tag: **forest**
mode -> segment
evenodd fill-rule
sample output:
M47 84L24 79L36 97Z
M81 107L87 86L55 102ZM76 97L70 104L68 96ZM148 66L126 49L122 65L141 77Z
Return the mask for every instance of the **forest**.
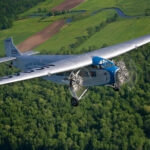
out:
M150 65L150 45L146 45L117 58L115 61L124 59L130 71L135 73L135 75L130 83L124 85L119 92L115 92L111 87L91 87L84 99L82 99L78 107L72 107L70 103L71 97L67 86L63 86L40 79L36 79L0 86L0 149L5 150L10 150L31 149L35 150L40 149L47 150L45 149L77 150L81 149L98 150L121 150L119 149L128 150L138 150L136 149L146 150L150 150ZM8 68L8 63L0 65L0 75L3 76L16 72L18 70Z
M6 29L12 27L13 23L13 21L17 19L17 16L18 14L23 12L34 6L40 2L44 1L46 0L6 0L8 1L4 0L0 0L0 30L2 29Z

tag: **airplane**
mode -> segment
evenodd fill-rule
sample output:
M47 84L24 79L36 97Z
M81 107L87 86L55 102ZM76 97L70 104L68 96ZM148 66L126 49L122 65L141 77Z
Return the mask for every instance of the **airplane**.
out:
M11 61L10 67L13 66L23 71L13 75L7 76L0 78L0 85L31 79L35 78L40 77L46 80L49 80L56 83L69 85L69 88L72 96L71 101L72 106L78 106L79 101L80 101L87 91L89 87L94 86L105 86L103 85L111 86L115 91L119 90L121 85L126 81L129 75L128 71L125 66L124 62L120 62L116 63L110 60L111 59L150 42L150 34L132 40L111 46L92 51L84 54L76 55L33 55L39 53L34 51L29 51L22 53L17 49L13 42L12 38L7 38L4 42L6 53L6 57L0 59L0 63L5 62Z

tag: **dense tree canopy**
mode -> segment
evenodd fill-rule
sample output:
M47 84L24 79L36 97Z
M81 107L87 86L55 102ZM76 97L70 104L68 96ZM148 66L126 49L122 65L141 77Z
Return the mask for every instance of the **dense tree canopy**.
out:
M0 29L5 29L11 27L14 19L16 19L17 15L18 14L25 11L26 10L32 7L38 3L46 0L0 0Z
M55 84L41 79L37 79L1 86L0 87L0 149L66 149L76 149L100 149L113 150L128 149L133 150L142 149L146 150L150 149L150 66L149 68L150 60L150 46L146 45L136 50L122 56L118 59L129 58L129 60L125 60L134 64L135 68L134 72L136 72L137 78L134 83L130 83L134 86L128 85L124 85L120 92L115 92L109 87L94 87L90 89L87 96L82 100L77 108L73 108L70 104L70 99L71 97L68 90L68 87ZM0 75L9 74L16 71L15 69L8 69L7 65L0 65Z

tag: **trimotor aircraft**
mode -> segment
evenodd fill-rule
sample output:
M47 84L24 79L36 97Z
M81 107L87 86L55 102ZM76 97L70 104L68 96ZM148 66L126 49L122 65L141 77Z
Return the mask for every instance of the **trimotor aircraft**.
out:
M115 57L137 48L141 46L150 42L150 35L145 35L145 36L132 40L122 43L104 48L83 54L77 55L32 55L38 52L29 51L22 53L17 49L13 43L12 38L8 38L4 41L6 53L6 57L0 59L0 63L4 62L11 61L11 65L23 71L13 75L7 76L0 78L0 85L21 81L34 78L41 77L44 79L61 84L68 84L72 95L71 104L77 107L78 103L85 94L90 86L99 86L106 85L110 86L115 90L119 90L120 86L125 82L129 75L128 71L125 66L126 65L122 62L115 63L109 59L111 59Z

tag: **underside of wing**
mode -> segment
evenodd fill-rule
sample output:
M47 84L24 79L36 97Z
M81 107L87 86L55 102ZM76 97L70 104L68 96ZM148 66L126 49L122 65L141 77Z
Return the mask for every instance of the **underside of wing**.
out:
M37 68L23 72L17 73L13 75L2 77L4 78L0 78L0 85L11 83L15 82L20 81L26 80L34 78L46 76L50 76L50 75L62 72L64 72L72 70L86 66L87 66L87 63L90 63L85 60L85 62L81 62L81 64L78 60L77 62L75 61L80 59L80 55L78 56L77 56L71 59L72 58L70 58L63 60L58 61L42 67L38 68ZM71 62L74 60L75 63Z
M0 85L15 82L29 79L46 76L59 73L73 70L84 67L90 65L92 65L92 58L95 56L101 57L107 59L109 59L117 56L127 52L138 47L150 42L150 35L146 35L146 36L141 37L133 40L105 48L84 54L80 55L77 55L73 57L69 57L65 59L59 60L50 64L49 64L46 66L29 70L25 72L17 73L17 74L1 78L0 81Z
M15 57L3 57L5 58L0 58L0 63L11 61L11 60L15 60L17 58Z

